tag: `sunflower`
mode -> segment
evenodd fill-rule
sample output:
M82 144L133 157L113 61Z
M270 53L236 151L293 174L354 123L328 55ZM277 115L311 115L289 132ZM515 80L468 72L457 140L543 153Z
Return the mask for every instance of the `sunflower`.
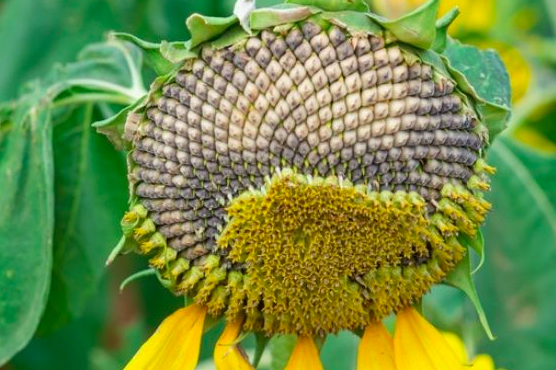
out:
M296 334L297 342L285 369L321 369L319 346L327 336L346 329L361 335L357 369L462 369L463 364L442 336L414 307L433 285L441 283L466 257L469 248L463 240L475 238L490 206L482 194L489 188L487 175L495 170L482 159L489 142L489 129L480 109L489 103L456 82L440 56L430 49L435 35L411 24L436 16L437 0L398 21L385 20L366 11L362 2L294 1L301 4L252 11L249 28L235 17L218 19L194 16L188 20L193 39L185 44L187 55L168 75L156 80L145 103L128 115L124 136L129 148L129 175L133 203L121 222L124 236L114 253L134 251L151 256L149 261L166 288L189 299L190 304L170 315L127 365L126 369L193 369L196 365L203 333L216 321L225 320L226 326L213 352L217 370L255 368L239 346L247 332L268 338L283 334ZM380 321L393 313L398 317L393 338Z

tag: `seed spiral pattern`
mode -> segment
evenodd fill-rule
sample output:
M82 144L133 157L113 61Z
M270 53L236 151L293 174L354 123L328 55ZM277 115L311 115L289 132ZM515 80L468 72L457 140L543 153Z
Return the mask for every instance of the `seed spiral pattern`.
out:
M452 82L429 65L406 56L407 51L394 42L386 45L383 38L370 35L352 35L337 26L322 27L307 20L282 32L264 30L240 43L218 50L206 45L201 48L200 57L186 62L173 79L162 86L140 122L128 120L125 137L132 142L130 179L139 204L122 220L123 230L133 234L143 253L165 246L151 261L172 283L173 290L196 297L196 301L208 304L210 312L219 315L225 310L230 318L250 310L246 324L252 329L274 332L320 333L363 326L368 320L380 318L418 299L434 282L438 282L464 254L453 237L460 231L473 235L489 207L475 190L486 187L481 174L487 167L479 156L485 142L476 131L478 120ZM243 194L257 194L258 189L269 190L269 181L282 169L290 169L304 178L344 179L354 186L362 186L368 196L384 193L423 202L418 216L430 222L412 230L421 237L419 254L389 252L362 263L366 266L348 277L353 280L344 288L355 287L360 305L357 315L362 318L338 323L306 321L294 317L284 325L283 311L273 311L272 324L263 318L264 299L247 301L249 261L236 255L234 247L244 235L235 234L238 240L222 234L229 223L237 225L242 216L235 200ZM398 301L390 305L367 297L382 289L368 270L388 266L387 274L399 274L404 264L414 266L419 279L429 276L415 288L401 282ZM418 270L418 266L440 255L430 271ZM386 200L382 207L374 208L378 215L385 215ZM389 263L376 263L387 254ZM437 268L438 261L444 261L444 268ZM257 210L244 208L253 215Z

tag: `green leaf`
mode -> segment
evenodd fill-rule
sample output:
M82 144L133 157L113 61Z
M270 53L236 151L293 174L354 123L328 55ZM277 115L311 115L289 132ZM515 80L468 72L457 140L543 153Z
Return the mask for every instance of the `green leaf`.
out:
M474 238L470 238L465 235L460 236L465 239L465 243L475 251L479 257L479 262L477 266L473 270L471 273L472 275L476 273L483 265L485 261L484 238L481 229L477 229L477 236Z
M444 51L447 46L448 40L448 29L449 27L461 12L457 6L453 8L436 22L436 34L433 46L432 47L433 50L440 53Z
M431 0L409 13L395 20L389 20L381 16L375 14L369 13L370 17L394 35L398 40L423 49L430 49L435 41L436 31L435 23L439 5L439 0Z
M27 110L29 103L20 106L12 116L12 128L2 142L2 154L0 158L0 176L2 183L0 194L0 327L0 365L4 364L7 360L24 347L31 338L38 324L47 300L52 260L52 247L54 220L54 191L52 149L52 131L48 109ZM35 95L31 102L38 102L40 97Z
M504 134L493 144L488 153L488 162L497 167L497 173L492 180L492 190L487 196L494 207L483 230L489 253L488 261L475 277L486 310L498 335L497 341L483 343L479 350L493 355L498 366L510 369L544 370L552 368L556 360L554 328L556 324L556 296L552 294L556 281L554 270L556 263L556 169L556 156L547 156L521 144L510 135ZM509 349L512 355L508 356Z
M238 18L234 15L227 17L208 17L196 13L187 18L186 23L188 29L191 35L190 47L193 48L208 40L220 35L234 24L238 23Z
M106 325L111 310L108 305L108 296L109 286L104 280L101 288L89 303L85 311L80 318L69 323L58 331L35 337L24 350L19 353L9 364L6 368L21 370L32 370L89 369L88 365L91 349L95 347L103 335L111 338L118 337L120 328L114 328L114 323L110 323L110 329Z
M473 248L471 244L478 244L478 241L474 242L465 237L460 237L460 241L468 250L468 251L463 259L449 275L445 278L445 283L461 290L469 297L474 306L484 330L487 335L492 341L496 338L493 335L476 290L474 282L471 276L471 268L469 252L469 248Z
M1 259L9 262L5 267L6 277L12 280L6 287L2 281L2 293L10 297L0 318L20 327L16 331L6 330L1 333L13 336L10 345L0 346L7 351L0 357L4 361L27 342L35 330L38 318L42 315L40 327L42 332L49 331L79 315L96 289L103 270L103 259L119 235L118 219L125 207L125 161L104 138L95 134L91 126L92 120L104 118L100 112L113 113L113 104L128 104L144 90L140 73L140 52L129 44L111 40L107 43L90 45L80 53L78 62L55 68L48 76L28 87L25 93L4 112L1 127L11 127L2 139L2 149L6 152L1 161L1 173L7 178L6 189L1 195L1 219L10 215L10 220L2 221L1 227L9 228L1 242L10 245L0 249L13 257ZM51 291L44 314L43 310L52 266ZM17 308L18 316L11 313Z
M489 130L491 142L505 128L511 112L511 90L509 76L504 64L496 51L492 50L481 50L474 46L464 45L458 42L449 42L443 55L449 70L458 84L458 88L475 98L477 102L476 107L483 119Z
M326 11L333 11L331 12L348 10L350 11L365 12L369 11L367 3L363 0L287 0L284 2L289 3L303 5L307 6L311 6L322 9Z
M159 75L169 73L174 67L173 63L167 58L163 54L161 50L161 44L144 41L133 35L126 33L115 32L110 35L115 38L129 42L137 46L144 52L146 63L149 66Z
M124 156L116 151L106 139L96 133L90 124L97 116L91 102L81 107L75 109L70 116L56 124L53 137L55 169L55 196L56 202L54 244L54 261L51 292L48 303L40 328L41 332L54 330L74 318L79 317L96 291L104 270L104 261L111 247L120 236L119 219L126 208L126 168Z
M320 10L305 6L289 5L291 6L285 6L268 8L258 9L254 10L251 14L250 23L252 29L257 30L300 21L309 17L314 14L320 12Z

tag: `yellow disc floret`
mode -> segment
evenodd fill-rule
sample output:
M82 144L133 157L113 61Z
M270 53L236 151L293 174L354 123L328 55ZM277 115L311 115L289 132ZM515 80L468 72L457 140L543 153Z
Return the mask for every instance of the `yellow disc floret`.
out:
M424 201L417 193L397 192L369 192L365 186L354 186L335 177L313 178L285 171L275 177L260 191L249 191L232 201L227 210L230 220L226 228L217 240L218 246L228 252L228 260L243 267L249 284L246 300L236 303L244 305L247 329L276 333L321 334L362 327L416 301L463 256L463 250L454 238L445 236L434 229Z

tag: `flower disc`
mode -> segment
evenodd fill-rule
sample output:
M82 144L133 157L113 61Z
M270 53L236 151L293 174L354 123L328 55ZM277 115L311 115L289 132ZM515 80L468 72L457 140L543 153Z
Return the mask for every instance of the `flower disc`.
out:
M199 58L188 60L174 78L152 92L152 102L141 120L128 120L126 135L133 142L131 174L136 204L123 220L124 231L133 237L142 253L157 252L150 264L157 267L173 291L191 296L215 315L246 316L246 328L274 333L319 334L359 328L415 302L462 258L463 251L456 238L460 232L473 235L489 207L478 190L487 187L481 173L490 168L479 158L485 142L481 125L465 95L454 89L455 83L401 44L370 34L352 34L337 26L307 21L261 32L231 46L218 49L208 44L201 47Z

